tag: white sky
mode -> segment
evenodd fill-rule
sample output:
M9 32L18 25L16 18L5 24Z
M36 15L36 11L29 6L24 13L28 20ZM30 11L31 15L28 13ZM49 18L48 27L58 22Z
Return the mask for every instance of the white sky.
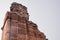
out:
M12 2L16 2L20 3L24 5L28 8L28 12L30 15L30 20L34 22L38 25L39 30L45 33L45 34L49 40L60 40L60 0L0 0L0 40L1 40L2 31L1 30L2 25L3 27L4 19L5 15L8 10L9 12L9 8Z

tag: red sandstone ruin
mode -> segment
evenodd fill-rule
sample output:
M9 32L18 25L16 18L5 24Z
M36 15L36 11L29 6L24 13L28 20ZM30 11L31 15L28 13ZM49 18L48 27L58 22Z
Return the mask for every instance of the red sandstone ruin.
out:
M5 18L4 24L2 28L2 40L46 40L46 35L45 37L44 33L43 33L38 30L38 26L34 23L35 22L29 21L29 13L27 11L27 7L24 6L18 3L14 2L11 4L10 11L7 12Z

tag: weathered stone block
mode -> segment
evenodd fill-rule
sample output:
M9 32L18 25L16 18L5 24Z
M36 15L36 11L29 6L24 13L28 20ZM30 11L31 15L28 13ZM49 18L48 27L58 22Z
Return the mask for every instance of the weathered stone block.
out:
M20 4L14 2L14 4L13 2L10 8L10 12L7 12L6 15L3 27L2 28L2 40L47 40L45 35L43 34L45 33L43 33L38 30L38 26L34 23L31 21L29 21L29 14L27 12L27 8L24 6Z

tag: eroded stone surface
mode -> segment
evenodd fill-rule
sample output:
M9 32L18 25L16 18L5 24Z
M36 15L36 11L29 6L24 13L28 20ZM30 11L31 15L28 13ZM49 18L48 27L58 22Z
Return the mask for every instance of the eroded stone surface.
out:
M27 7L24 6L18 3L14 2L14 4L13 2L10 8L10 12L7 12L6 15L3 27L2 28L2 40L46 40L46 36L43 34L45 33L43 33L38 30L38 26L34 23L31 21L29 21L29 14L27 12Z

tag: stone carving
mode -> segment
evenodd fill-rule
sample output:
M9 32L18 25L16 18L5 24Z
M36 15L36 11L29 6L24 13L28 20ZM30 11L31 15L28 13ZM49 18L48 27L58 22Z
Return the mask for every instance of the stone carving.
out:
M38 30L38 26L34 23L31 21L29 21L29 15L27 11L27 7L24 6L18 3L14 2L11 4L10 11L11 12L7 12L6 15L3 27L2 28L2 40L46 40L46 36L43 34L45 33L43 33Z

